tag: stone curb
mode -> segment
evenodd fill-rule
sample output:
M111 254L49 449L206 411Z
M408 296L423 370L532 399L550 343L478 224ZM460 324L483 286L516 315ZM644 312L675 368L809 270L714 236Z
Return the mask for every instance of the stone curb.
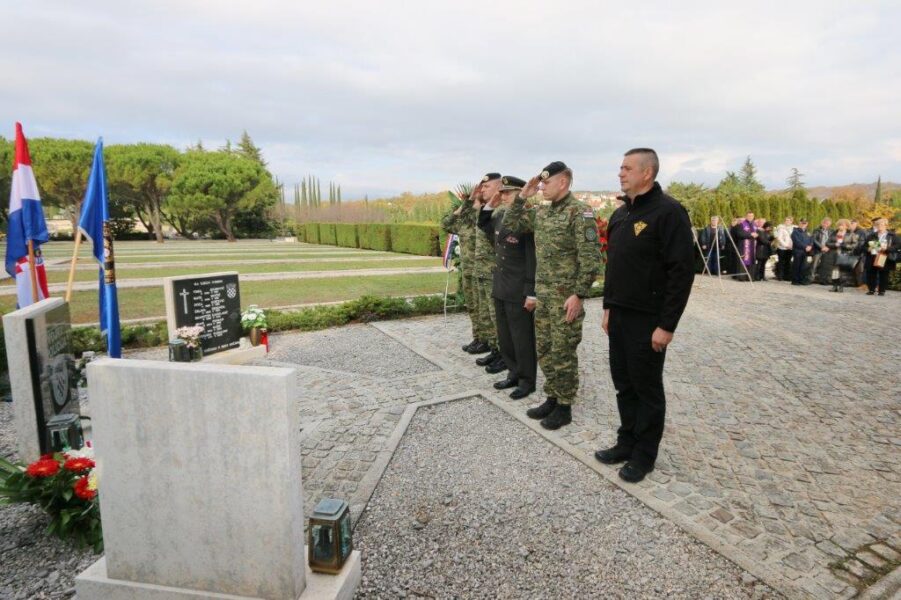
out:
M860 596L860 600L889 600L898 598L901 593L901 567L897 567L893 571L886 575L862 592Z

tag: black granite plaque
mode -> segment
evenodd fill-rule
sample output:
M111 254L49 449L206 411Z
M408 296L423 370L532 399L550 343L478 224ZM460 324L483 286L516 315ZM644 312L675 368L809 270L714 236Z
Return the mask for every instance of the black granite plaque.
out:
M49 452L46 435L46 422L56 415L71 413L79 415L80 411L74 360L71 348L71 330L69 304L61 305L26 320L25 324L36 418L37 433L41 454Z
M202 325L204 330L200 337L202 349L205 355L238 347L242 333L240 320L241 308L238 278L237 274L227 275L201 276L188 279L172 280L172 292L174 296L175 317L176 327Z

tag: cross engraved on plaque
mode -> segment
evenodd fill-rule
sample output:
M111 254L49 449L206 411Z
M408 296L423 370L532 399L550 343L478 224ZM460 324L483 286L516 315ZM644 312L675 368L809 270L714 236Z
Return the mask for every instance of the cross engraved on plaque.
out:
M187 298L189 294L186 288L179 294L183 299L183 306L184 314L188 315L188 311Z

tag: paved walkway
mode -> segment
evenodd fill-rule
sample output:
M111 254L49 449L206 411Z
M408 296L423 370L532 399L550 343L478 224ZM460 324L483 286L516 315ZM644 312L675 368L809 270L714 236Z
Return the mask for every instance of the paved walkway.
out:
M604 477L767 583L791 597L852 597L898 567L901 556L901 351L896 338L901 325L901 293L875 298L855 290L833 295L824 287L794 288L781 283L746 284L701 280L697 285L668 357L665 377L669 397L667 427L656 472L636 487L619 482L614 469L595 463L592 452L613 442L618 419L607 364L607 343L600 329L601 302L588 300L584 342L580 348L581 390L573 424L554 434L539 429L522 412L539 398L515 402L490 387L499 377L486 375L459 346L468 341L469 321L464 315L385 322L311 333L274 336L267 364L296 366L302 409L303 476L308 510L324 495L348 497L358 519L418 405L480 395L510 413Z

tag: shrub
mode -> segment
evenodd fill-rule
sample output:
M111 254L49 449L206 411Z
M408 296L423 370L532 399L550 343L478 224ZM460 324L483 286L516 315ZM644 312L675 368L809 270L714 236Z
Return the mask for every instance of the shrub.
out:
M358 239L360 248L382 251L390 251L392 248L390 234L390 226L386 224L358 224Z
M336 240L336 245L341 247L354 248L359 248L359 243L357 229L357 224L335 224Z
M422 224L398 224L390 226L391 247L392 251L427 256L439 256L438 243L439 230L437 226Z
M312 244L320 244L319 224L315 223L308 223L304 225L305 233L305 241Z
M332 245L337 245L336 232L336 225L333 223L321 223L319 226L319 244Z

